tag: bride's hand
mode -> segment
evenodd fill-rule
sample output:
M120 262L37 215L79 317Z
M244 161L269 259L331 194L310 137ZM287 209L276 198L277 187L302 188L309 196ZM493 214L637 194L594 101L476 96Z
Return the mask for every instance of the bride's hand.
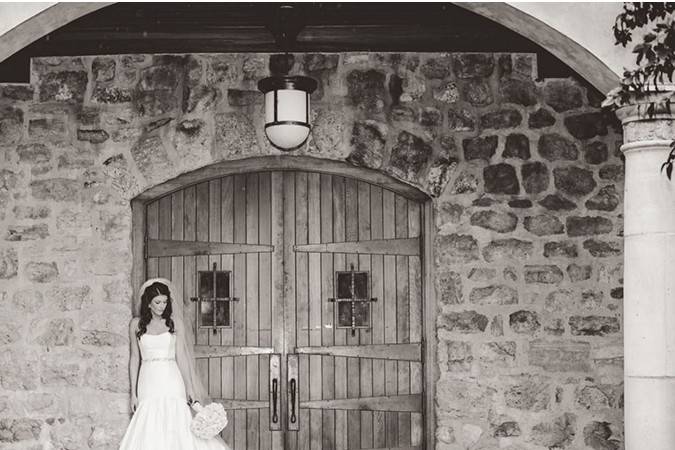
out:
M138 400L136 395L132 395L131 398L131 413L134 414L138 407Z

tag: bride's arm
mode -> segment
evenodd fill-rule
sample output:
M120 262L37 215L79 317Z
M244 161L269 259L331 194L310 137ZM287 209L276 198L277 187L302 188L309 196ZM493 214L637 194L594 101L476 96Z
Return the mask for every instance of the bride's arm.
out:
M129 329L130 349L129 374L131 386L131 402L132 412L135 412L137 405L137 384L138 372L140 364L140 355L136 333L138 325L138 318L133 318L130 323Z
M183 323L179 320L174 320L174 326L178 341L178 345L176 347L176 356L178 367L183 379L188 400L198 400L194 398L194 393L190 387L191 385L191 373L189 369L187 358L188 357L185 353L185 348L182 344L182 340L184 337L185 329Z

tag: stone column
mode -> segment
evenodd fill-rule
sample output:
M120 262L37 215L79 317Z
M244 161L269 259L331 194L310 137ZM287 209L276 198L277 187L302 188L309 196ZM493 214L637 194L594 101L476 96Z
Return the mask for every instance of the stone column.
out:
M626 157L624 201L624 330L625 450L672 450L675 446L675 177L670 181L660 170L670 151L670 141L675 138L675 116L664 110L651 118L645 117L646 104L625 106L616 112L624 127L624 145L620 148Z

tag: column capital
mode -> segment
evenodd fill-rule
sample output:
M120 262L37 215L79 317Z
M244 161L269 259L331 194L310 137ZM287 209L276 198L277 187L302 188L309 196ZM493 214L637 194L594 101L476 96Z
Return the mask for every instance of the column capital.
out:
M665 101L675 92L675 86L669 85L664 87L662 92L641 93L634 95L628 103L618 108L615 112L616 116L622 122L624 137L624 145L634 143L649 141L653 144L654 142L661 141L668 143L675 138L675 101L671 104Z

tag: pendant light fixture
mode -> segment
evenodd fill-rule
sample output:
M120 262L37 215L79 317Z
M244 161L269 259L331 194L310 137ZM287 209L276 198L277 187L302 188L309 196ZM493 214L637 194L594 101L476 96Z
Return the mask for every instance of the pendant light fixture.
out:
M311 131L310 114L310 94L317 89L317 81L311 78L303 76L274 75L263 79L258 82L258 89L264 94L265 116L265 133L268 139L273 146L283 151L290 151L298 149L304 145ZM297 10L292 5L281 5L276 12L268 27L274 36L277 43L287 55L297 35L304 25Z

